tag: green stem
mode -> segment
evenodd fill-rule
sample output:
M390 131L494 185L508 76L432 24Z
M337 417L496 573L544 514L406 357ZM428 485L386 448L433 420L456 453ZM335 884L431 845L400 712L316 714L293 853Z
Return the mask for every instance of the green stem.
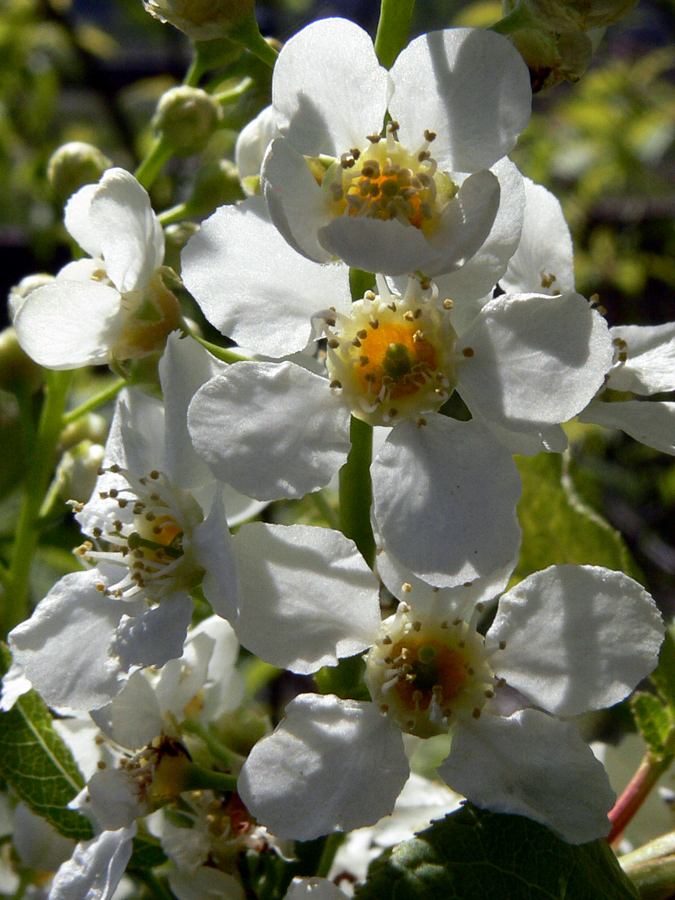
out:
M335 832L326 837L322 853L315 873L317 877L328 878L328 875L338 849L343 842L346 835L341 832Z
M196 735L204 742L211 753L220 763L229 766L241 766L245 760L245 757L229 749L219 741L205 728L196 720L188 719L180 725L183 731Z
M237 780L236 776L219 772L205 768L195 763L190 763L186 769L182 790L213 790L227 793L236 792L237 788Z
M375 52L382 66L388 69L393 65L400 52L404 49L407 44L415 0L382 0L380 15L375 42Z
M215 357L227 363L234 363L240 361L251 361L250 358L237 353L232 350L218 346L195 334L191 333L193 337Z
M279 53L264 39L259 30L255 17L252 12L250 17L245 18L243 22L237 24L228 35L230 39L242 45L265 64L272 68L274 67Z
M625 872L637 890L641 900L671 900L675 891L675 855L669 855L640 863L625 865L623 858L619 860Z
M26 469L28 475L16 532L10 568L6 573L2 634L5 635L28 616L29 578L33 555L39 539L38 521L42 504L52 478L57 444L61 433L67 396L72 378L72 371L45 371L45 398L34 444L30 451Z
M350 430L352 447L346 463L339 472L340 524L342 532L354 541L369 566L374 566L376 548L370 520L372 497L372 486L370 474L370 466L372 458L372 426L352 416Z
M164 166L172 156L172 149L164 140L161 136L156 136L148 152L136 170L135 175L136 178L142 186L149 190Z
M83 416L114 400L122 388L129 386L130 382L126 379L121 378L113 382L101 391L93 395L77 407L64 416L62 422L63 428L77 421Z

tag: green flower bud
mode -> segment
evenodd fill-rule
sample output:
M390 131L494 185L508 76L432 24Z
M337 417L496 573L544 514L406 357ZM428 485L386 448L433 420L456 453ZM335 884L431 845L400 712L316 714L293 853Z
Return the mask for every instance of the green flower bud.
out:
M557 35L536 27L515 28L508 36L520 52L529 68L533 92L549 89L566 80L574 82L582 76L591 60L593 49L591 39L582 31L565 33Z
M233 28L252 18L254 14L255 0L143 0L145 8L150 14L164 22L170 23L194 40L209 40L226 37Z
M546 29L557 33L588 30L609 25L625 17L637 5L637 0L524 0L524 5L541 24Z
M42 368L30 358L19 345L14 327L8 327L0 332L0 389L15 394L25 391L31 394L35 393L42 384Z
M202 151L217 127L221 114L220 107L214 99L201 89L184 86L169 89L160 100L152 124L165 141L178 156L188 156Z
M70 142L57 149L49 160L47 171L48 178L60 200L64 202L74 193L85 184L98 183L103 173L113 165L112 161L96 147L83 142Z
M85 439L63 455L57 468L56 477L60 496L65 502L72 500L83 503L89 499L95 487L99 469L102 465L105 453L105 449L103 445Z
M244 199L245 195L241 187L236 166L230 160L222 159L208 163L199 170L196 176L190 208L200 215L205 216L210 215L217 207Z

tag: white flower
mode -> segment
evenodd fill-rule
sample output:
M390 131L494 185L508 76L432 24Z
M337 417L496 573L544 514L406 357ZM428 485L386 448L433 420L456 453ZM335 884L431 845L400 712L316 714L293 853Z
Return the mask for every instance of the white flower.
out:
M176 298L164 285L158 270L164 258L164 234L160 223L152 210L148 194L131 174L119 168L106 170L98 184L82 187L68 202L65 212L65 225L71 236L91 258L67 264L52 282L38 287L22 296L15 295L12 304L15 328L23 349L39 364L54 369L72 369L87 365L136 358L163 348L167 335L181 324L182 318Z
M408 773L401 731L426 737L454 730L450 754L437 771L446 783L479 806L497 811L522 814L547 825L573 844L593 840L610 830L606 815L614 800L606 775L572 723L558 719L609 706L624 698L655 666L664 630L656 605L641 586L623 574L598 567L556 566L530 576L501 597L495 620L484 637L475 628L483 606L479 603L468 620L461 611L482 595L490 597L494 585L478 583L468 588L418 593L416 607L405 602L370 635L372 646L366 658L366 679L373 703L312 694L300 695L286 707L286 717L273 733L255 745L240 775L238 789L249 810L278 836L307 840L337 829L345 830L370 824L391 810ZM324 592L315 596L316 619L310 618L306 600L271 568L266 571L274 588L253 599L258 622L265 623L266 602L275 611L277 645L288 660L297 655L305 672L323 650L308 638L320 620L319 606L331 611L340 600ZM413 587L404 582L395 593L408 597ZM251 597L244 589L240 615ZM293 621L293 627L281 628L282 620ZM362 625L353 634L364 640Z
M385 542L418 574L440 585L459 584L509 562L517 548L520 533L513 512L520 488L510 453L488 430L511 434L540 448L551 428L561 450L558 425L583 409L601 385L613 357L605 320L579 295L504 295L485 304L459 339L454 332L452 304L410 279L404 298L392 293L380 277L379 294L351 303L346 266L319 266L292 252L265 217L260 198L252 198L238 207L220 208L191 240L183 254L183 278L213 324L228 336L262 354L278 358L302 350L317 333L327 334L328 378L302 367L302 355L283 362L240 362L199 389L189 409L189 428L196 448L218 478L258 500L300 496L325 486L348 458L350 413L371 423L395 426L373 465L374 514ZM471 410L475 421L461 422L436 414L455 386ZM265 262L254 269L247 263L252 257ZM230 289L222 291L222 281L229 276ZM224 443L222 433L234 438Z
M260 173L263 160L267 149L271 141L280 135L275 121L273 106L266 107L242 129L237 138L235 146L235 161L243 190L248 196L260 193Z
M236 589L229 546L230 537L225 505L229 497L194 451L186 429L186 407L196 388L220 367L196 342L172 335L159 368L165 403L134 389L126 390L118 400L106 448L104 463L92 498L78 509L77 517L88 539L78 552L92 568L63 577L36 608L32 617L14 629L10 638L15 660L48 704L87 710L103 706L121 689L129 673L142 666L159 666L180 655L194 605L188 592L200 583L215 612L231 618Z
M291 245L307 257L324 263L336 257L357 268L394 275L420 270L429 276L457 269L476 253L488 235L500 204L522 208L522 199L492 168L511 150L530 116L531 95L528 72L519 54L500 36L481 29L454 29L422 35L403 50L389 72L379 65L369 36L350 21L335 18L314 23L289 40L280 53L273 76L273 108L280 135L270 146L262 170L264 192L273 221ZM392 118L381 137L387 111Z

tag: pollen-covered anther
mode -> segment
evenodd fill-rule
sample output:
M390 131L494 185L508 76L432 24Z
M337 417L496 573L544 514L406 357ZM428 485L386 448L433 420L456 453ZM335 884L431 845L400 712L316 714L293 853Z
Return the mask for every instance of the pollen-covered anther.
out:
M117 465L103 471L119 477L119 484L99 493L100 500L113 502L106 511L105 505L96 509L101 522L90 530L95 542L87 541L75 551L88 565L113 564L126 568L126 574L110 588L102 584L103 592L110 596L123 599L136 599L140 594L150 601L156 601L169 592L188 588L198 581L201 574L197 567L185 564L184 538L186 529L190 532L203 518L202 511L192 496L172 486L163 474L154 469L147 477L139 477Z
M366 682L375 703L388 706L388 712L404 730L421 737L428 737L447 731L457 719L479 715L485 703L494 696L496 681L488 661L491 654L485 649L483 636L475 630L480 613L475 611L469 622L460 619L452 623L412 618L412 612L401 605L395 615L383 623L383 636L371 649L366 659Z
M353 303L349 315L337 314L334 328L323 318L323 329L327 339L326 362L330 381L339 381L354 415L374 425L387 425L394 416L416 416L423 412L434 411L445 401L455 382L454 331L441 306L433 299L422 301L419 285L416 281L403 298L392 294L381 278L381 295L367 295L360 301ZM439 384L444 388L442 394L437 393Z

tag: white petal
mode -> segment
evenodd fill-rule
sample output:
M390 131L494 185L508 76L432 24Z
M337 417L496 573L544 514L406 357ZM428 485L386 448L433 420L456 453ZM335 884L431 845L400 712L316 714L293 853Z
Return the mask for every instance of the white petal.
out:
M135 824L130 828L125 828L115 831L102 831L98 837L86 843L79 843L71 859L62 865L53 879L49 894L49 900L111 900L124 873L132 852L132 842L137 830Z
M191 238L182 254L182 278L211 324L240 345L272 357L279 357L304 349L312 336L311 318L317 311L331 306L347 311L351 302L347 267L336 265L322 266L300 255L290 247L267 216L265 201L260 197L254 197L237 206L223 206L204 222L199 232Z
M185 337L179 332L173 332L167 340L165 350L159 363L159 374L163 392L165 411L164 437L165 451L164 471L180 487L193 490L211 480L212 476L208 468L195 451L187 427L187 408L197 389L216 374L226 371L228 367L214 357L194 339Z
M73 369L107 362L112 348L122 329L124 322L124 313L119 292L113 288L98 282L55 281L31 292L18 310L14 322L20 344L27 354L39 364L51 369Z
M303 156L284 138L278 138L271 143L264 160L261 173L263 194L273 223L293 249L310 260L322 263L331 261L331 254L318 242L317 231L329 221L331 217L322 191Z
M235 877L210 866L200 866L194 871L179 870L170 873L168 879L172 891L179 900L245 900L245 893L241 884Z
M394 94L389 104L389 112L400 124L399 136L402 143L412 151L422 142L425 128L437 134L429 150L442 169L470 172L489 167L511 150L530 118L531 96L529 73L519 52L503 36L478 28L454 28L421 35L409 44L398 57L390 73L395 85Z
M610 428L621 429L636 440L661 452L675 455L675 402L645 401L630 401L611 403L593 401L579 417L579 422L594 423Z
M535 431L567 420L583 409L602 385L612 359L612 347L606 322L580 294L571 293L558 297L531 295L502 295L487 303L458 343L456 349L459 359L457 389L469 407L482 418L512 431Z
M439 225L429 237L429 245L438 252L438 261L422 267L427 275L432 276L450 271L462 265L478 251L487 238L492 228L499 208L500 194L499 181L491 171L485 169L471 175L464 181L455 198L444 210Z
M267 662L303 674L311 673L326 665L335 666L342 657L354 655L368 648L379 634L380 619L378 583L352 541L332 529L298 525L288 526L255 523L241 527L234 539L241 587L241 601L235 627L240 643Z
M265 108L241 130L237 138L235 146L235 160L240 180L244 181L246 179L260 174L261 166L267 147L272 140L280 135L277 126L273 107L270 105Z
M130 827L137 818L145 814L147 806L139 802L133 777L122 769L108 768L94 774L87 786L87 793L90 799L85 808L96 820L98 825L111 832Z
M395 801L410 773L400 730L372 704L340 699L334 696L303 694L286 706L286 717L273 733L256 744L243 767L238 783L238 791L248 809L277 837L309 840L339 829L345 831L372 824L393 810Z
M332 882L324 878L314 877L293 878L293 880L285 896L284 900L346 900L346 895Z
M541 452L563 453L567 448L568 442L566 433L560 425L555 425L540 429L526 432L509 430L501 427L490 421L474 413L474 418L490 429L502 444L512 454L517 454L527 456L533 456Z
M608 387L620 391L630 391L640 395L644 395L675 390L675 322L662 325L652 326L619 326L612 328L610 332L612 339L620 339L626 342L627 360L619 363L611 370Z
M323 247L352 267L392 275L401 275L415 270L432 268L438 260L438 253L431 246L421 231L415 227L406 225L394 219L385 220L347 216L339 216L319 231L319 239Z
M205 569L202 585L203 591L214 612L232 622L236 613L239 592L235 556L225 511L222 486L219 487L210 512L206 520L195 528L192 539L192 550L196 563Z
M70 197L66 205L64 213L64 223L68 232L83 250L92 257L101 257L102 253L99 236L93 228L89 217L92 200L98 189L98 184L86 184Z
M486 637L486 642L496 645L503 641L507 646L494 657L495 673L544 709L562 716L568 716L613 705L621 700L655 668L664 633L663 623L653 600L641 585L621 572L590 566L560 565L529 576L501 598L496 618Z
M453 302L452 322L457 333L461 334L469 324L471 316L465 316L464 306L488 296L505 271L509 260L518 245L522 228L525 203L524 179L514 164L509 159L503 158L491 170L498 179L500 189L498 210L489 234L476 253L460 268L452 272L434 277L441 299L450 298Z
M575 289L572 239L561 206L556 197L545 188L524 178L526 203L521 240L509 263L505 274L500 280L500 285L507 293L528 292L551 294L567 293Z
M520 477L510 455L499 446L487 429L475 422L461 422L434 414L427 416L426 426L406 421L395 427L372 466L374 513L385 546L405 565L421 578L438 587L452 587L488 575L509 563L517 553L521 534L515 511L521 488Z
M103 730L118 744L131 750L136 750L150 744L153 739L162 733L163 721L157 697L147 677L142 672L136 672L131 676L121 692L114 699L107 710L109 726Z
M384 585L396 597L411 605L421 617L427 614L433 609L443 608L442 617L460 614L469 607L493 599L503 591L508 582L517 562L516 557L506 565L487 576L478 578L473 582L450 588L435 588L415 576L413 572L401 564L386 548L381 548L377 554L376 563L377 572Z
M332 476L345 463L349 448L349 412L332 394L327 380L290 363L239 362L229 368L227 373L213 379L197 392L189 408L188 425L196 450L208 463L216 477L231 484L239 491L260 500L303 496L326 485Z
M12 843L23 866L44 871L56 871L64 862L70 858L75 848L75 842L59 834L54 827L43 818L33 813L27 805L20 800L13 811L13 823L14 827ZM3 894L7 890L3 883ZM14 889L18 888L18 883Z
M15 658L23 667L26 675L48 705L88 710L102 706L118 693L122 686L124 677L118 660L111 655L111 646L120 617L125 610L125 605L104 595L96 589L96 584L102 581L100 573L94 570L65 575L38 605L30 618L11 632L10 643Z
M311 156L326 154L336 157L352 148L360 148L367 144L366 136L380 132L385 114L389 83L386 70L379 65L371 39L365 31L345 18L327 18L309 25L286 43L280 54L275 67L272 88L273 103L279 129L301 153Z
M524 815L549 827L570 843L579 844L605 836L611 830L607 815L614 802L614 795L603 767L580 737L574 725L558 721L536 710L525 709L506 719L483 714L476 722L462 722L455 732L449 757L437 770L445 782L479 807L497 812Z
M152 210L148 193L130 173L120 168L111 168L103 176L91 202L89 222L99 241L108 276L116 287L123 293L142 289L147 285L155 269L162 264L164 252L164 235L160 223Z
M118 627L116 636L111 645L111 652L119 656L120 662L125 672L135 666L163 666L167 661L182 656L184 640L194 607L193 601L188 594L176 592L163 597L161 602L158 606L145 610L141 615L123 616Z

